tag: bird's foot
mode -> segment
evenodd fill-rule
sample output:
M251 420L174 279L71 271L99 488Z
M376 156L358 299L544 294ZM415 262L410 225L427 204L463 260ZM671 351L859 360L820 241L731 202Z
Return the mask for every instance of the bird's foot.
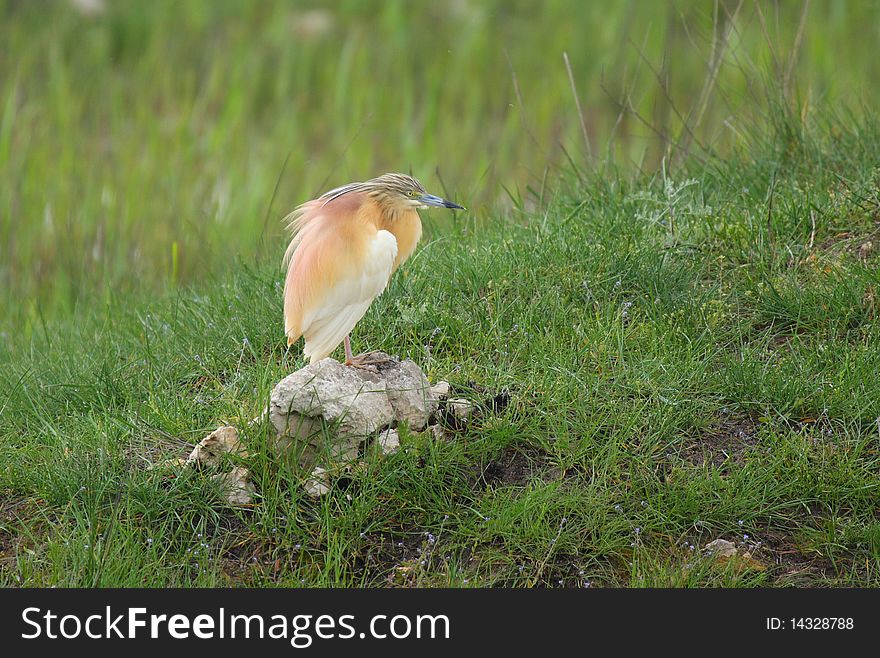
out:
M378 351L372 351L353 356L346 359L345 364L347 366L365 369L374 371L389 363L393 363L395 359L384 352Z

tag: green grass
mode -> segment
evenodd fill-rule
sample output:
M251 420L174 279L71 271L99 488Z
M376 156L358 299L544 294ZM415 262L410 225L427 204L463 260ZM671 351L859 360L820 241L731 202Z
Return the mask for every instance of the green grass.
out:
M456 0L452 2L104 2L105 9L89 16L69 2L0 2L0 586L378 585L383 586L880 586L880 343L877 329L880 229L878 4L814 0L805 15L799 3L607 3ZM404 431L399 454L374 456L334 480L332 493L316 502L302 492L303 477L271 455L264 425L249 426L277 381L303 364L299 347L287 351L281 325L282 216L298 203L332 186L389 170L410 171L434 191L469 206L468 213L425 213L425 241L354 331L355 350L380 349L415 359L434 381L446 378L462 394L481 400L508 390L511 403L442 440ZM251 509L226 508L208 477L149 467L186 453L209 431L228 421L243 429L259 496ZM701 552L716 537L735 541L756 560L720 563ZM567 52L582 114L575 102L562 54Z
M520 203L540 204L562 169L604 167L606 162L653 171L688 135L681 121L687 117L696 137L690 152L700 157L741 145L770 112L763 90L780 86L800 114L812 117L818 107L877 103L880 63L874 52L880 31L880 5L873 2L813 1L800 32L801 3L768 3L702 2L597 2L505 0L285 2L280 0L200 2L105 0L102 13L84 14L67 1L0 1L0 303L0 325L24 331L82 306L87 311L109 291L153 291L202 280L208 274L224 277L237 255L249 262L276 259L283 234L279 219L297 204L333 186L391 171L411 171L435 192L462 201L480 222L495 222L497 214ZM713 55L713 35L732 25L717 77L702 113L700 101ZM579 117L562 54L567 52L584 117ZM445 215L429 220L438 233L451 223ZM590 142L590 158L582 136L581 118Z
M570 183L541 209L483 225L470 217L430 236L355 330L354 349L379 348L416 359L431 377L485 395L508 389L512 402L444 442L404 432L402 452L385 458L370 457L317 502L301 493L302 476L287 469L265 448L266 427L245 429L259 498L251 510L224 508L208 479L197 473L172 478L148 465L184 454L208 431L226 421L242 427L259 412L275 382L302 364L299 349L286 351L281 329L280 273L275 256L169 295L136 297L111 291L90 311L0 341L0 552L0 584L30 586L359 585L430 586L880 586L880 379L880 338L876 324L880 214L880 126L848 118L774 133L732 157L693 164L671 177L590 176ZM717 537L749 547L762 568L707 559L699 549Z

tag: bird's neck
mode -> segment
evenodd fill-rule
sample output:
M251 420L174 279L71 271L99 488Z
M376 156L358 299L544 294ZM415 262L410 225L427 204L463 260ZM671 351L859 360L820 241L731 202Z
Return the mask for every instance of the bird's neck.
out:
M415 207L409 204L381 193L371 194L374 209L379 212L372 216L374 217L373 221L377 223L379 228L389 230L397 223L405 220L414 214Z
M381 218L382 228L389 230L397 223L411 217L411 215L416 214L413 208L409 207L404 207L392 205L381 206Z
M394 270L412 254L422 234L422 226L419 214L412 206L404 207L386 208L382 210L379 228L391 232L396 238L398 245L398 253L394 265Z

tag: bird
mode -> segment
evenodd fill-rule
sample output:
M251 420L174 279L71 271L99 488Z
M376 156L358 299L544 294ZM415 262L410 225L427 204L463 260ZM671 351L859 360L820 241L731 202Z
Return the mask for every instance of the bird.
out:
M413 177L399 173L387 173L363 182L353 182L333 189L300 205L284 219L292 235L282 265L287 268L283 301L284 329L289 347L304 337L303 355L312 363L328 357L343 341L346 366L359 366L359 360L351 353L350 332L365 314L371 304L386 288L392 275L413 253L423 231L418 210L436 207L465 210L463 206L426 192L425 187Z

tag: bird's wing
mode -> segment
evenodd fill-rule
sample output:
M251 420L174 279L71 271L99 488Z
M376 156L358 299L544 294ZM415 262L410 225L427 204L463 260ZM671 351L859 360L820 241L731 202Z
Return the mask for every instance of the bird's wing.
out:
M312 271L317 274L312 281L308 281L308 271L301 272L300 286L311 287L313 291L301 306L298 327L305 340L304 355L312 361L317 361L329 355L339 344L363 316L372 302L387 286L397 254L397 241L393 234L385 230L378 230L372 235L357 259L347 267L314 267ZM304 240L297 249L307 249L309 245ZM322 270L327 274L323 277L319 274ZM328 257L333 258L331 254L326 251ZM299 258L295 253L294 260Z
M379 230L366 248L363 268L357 273L339 278L304 316L303 333L305 340L304 354L312 361L320 360L330 354L361 319L374 299L383 292L389 280L397 253L397 242L393 234L385 230Z
M284 310L285 332L288 338L288 344L292 344L302 336L305 328L304 315L328 290L343 274L357 272L362 256L362 248L376 233L365 225L361 231L353 230L359 223L351 221L362 205L362 200L353 197L335 202L325 208L321 199L309 201L296 208L285 220L292 234L292 239L285 253L283 263L287 270L284 289Z

